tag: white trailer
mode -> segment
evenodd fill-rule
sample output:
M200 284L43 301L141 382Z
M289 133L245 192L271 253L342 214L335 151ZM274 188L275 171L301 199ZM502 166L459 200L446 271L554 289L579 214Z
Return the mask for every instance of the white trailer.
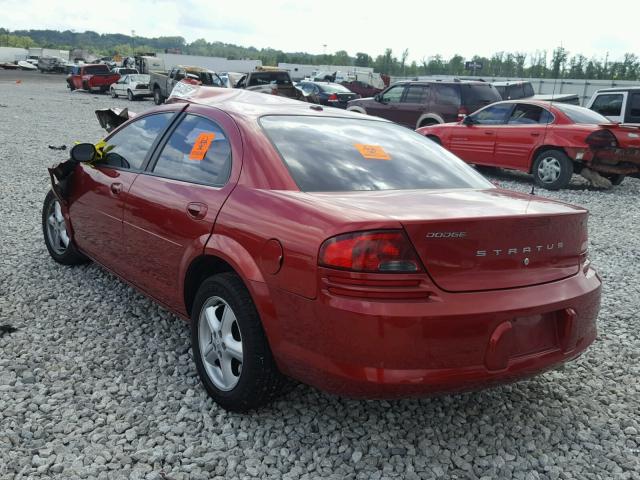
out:
M14 63L22 60L26 60L28 54L28 50L24 48L6 47L0 47L0 63Z
M262 66L261 60L233 60L220 57L215 57L188 55L165 53L158 53L157 58L162 59L166 68L169 69L177 65L193 66L208 69L217 72L237 72L246 73L254 71L257 67Z

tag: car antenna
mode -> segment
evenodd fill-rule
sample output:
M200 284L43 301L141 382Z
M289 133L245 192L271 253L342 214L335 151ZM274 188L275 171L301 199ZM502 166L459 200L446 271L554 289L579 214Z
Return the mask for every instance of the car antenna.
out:
M549 106L552 108L558 79L557 76L554 80L551 98L549 102ZM549 124L548 118L545 124L545 127L543 137L543 146L546 142L547 130L548 130ZM535 179L534 179L531 190L530 195L535 195ZM560 48L563 49L562 44L561 42ZM560 73L558 69L558 71L558 76Z

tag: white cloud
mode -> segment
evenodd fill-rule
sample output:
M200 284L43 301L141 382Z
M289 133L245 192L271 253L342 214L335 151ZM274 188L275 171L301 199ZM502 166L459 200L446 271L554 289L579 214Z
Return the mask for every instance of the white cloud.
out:
M587 56L604 56L608 51L611 59L620 58L625 52L640 53L640 43L637 34L637 20L640 16L640 3L636 0L618 0L611 11L603 16L603 6L580 1L539 0L531 2L497 0L481 2L471 0L443 1L373 2L322 0L310 2L302 0L253 0L213 2L209 0L185 0L176 2L164 0L111 0L98 7L85 1L0 0L0 26L11 29L46 28L77 31L92 30L102 33L130 33L134 29L139 36L181 35L189 41L201 38L246 46L269 47L290 51L305 51L313 53L332 52L343 48L352 55L361 50L375 57L390 47L398 57L406 47L410 51L409 60L419 60L439 53L447 58L457 53L469 58L472 54L488 55L500 51L533 53L537 50L551 50L561 44L572 53L581 53Z

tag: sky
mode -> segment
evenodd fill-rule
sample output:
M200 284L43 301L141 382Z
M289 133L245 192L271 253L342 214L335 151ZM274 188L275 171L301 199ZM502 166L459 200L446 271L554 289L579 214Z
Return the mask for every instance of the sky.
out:
M365 52L374 57L390 47L398 58L404 49L409 48L409 61L418 61L439 54L446 58L459 54L467 58L475 54L487 56L500 51L531 53L544 50L551 51L560 44L572 54L603 57L608 53L611 60L619 60L626 51L640 55L640 35L638 31L640 0L616 0L608 14L603 3L571 0L535 0L531 2L494 0L469 0L447 1L410 0L403 2L343 0L249 0L216 2L211 0L110 0L104 3L70 0L0 0L0 26L12 30L23 29L92 30L101 33L135 33L140 36L182 36L189 42L201 38L244 46L271 47L288 52L301 51L318 54L346 50L352 57L357 52Z

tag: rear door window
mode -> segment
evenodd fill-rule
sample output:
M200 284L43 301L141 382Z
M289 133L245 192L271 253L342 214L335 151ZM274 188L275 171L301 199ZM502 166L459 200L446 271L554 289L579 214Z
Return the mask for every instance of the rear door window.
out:
M418 104L425 103L427 98L428 92L428 87L423 85L411 85L407 87L403 102L406 103L414 103Z
M107 141L107 145L111 148L100 165L126 169L139 170L142 166L156 139L168 126L174 114L173 112L168 112L150 115L135 120L112 135Z
M500 125L505 124L507 120L507 116L511 111L513 107L513 103L505 103L503 104L493 105L483 109L471 115L474 124L483 125Z
M439 84L435 84L432 86L434 94L434 100L436 104L443 105L449 105L457 107L460 105L461 99L460 94L460 90L459 86Z
M550 123L553 119L552 114L547 110L537 105L523 104L517 104L508 120L508 125L519 125L542 124Z
M625 121L631 123L640 123L640 92L634 92L630 94L628 104L626 117Z
M623 94L602 94L597 96L592 105L591 109L605 116L620 116L623 102Z
M161 152L152 171L159 176L195 183L216 186L222 186L227 183L231 169L231 148L227 137L223 130L213 121L196 115L187 115L173 132Z
M288 168L293 179L302 191L313 192L465 188L492 188L492 184L455 156L425 137L401 126L388 122L360 119L305 116L266 116L261 118L260 123Z

